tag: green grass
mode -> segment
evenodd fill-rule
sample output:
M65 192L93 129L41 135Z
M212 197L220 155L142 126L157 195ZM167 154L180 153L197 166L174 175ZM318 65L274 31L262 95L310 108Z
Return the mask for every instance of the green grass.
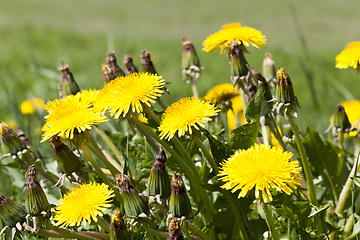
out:
M157 70L169 82L170 96L164 95L164 100L168 105L182 97L191 95L191 86L182 83L180 66L182 49L180 37L185 36L193 41L205 70L199 82L200 95L204 95L215 84L231 81L227 57L216 52L211 54L201 51L201 43L209 34L219 30L222 25L231 22L240 22L244 25L259 29L267 37L268 45L265 49L250 49L251 54L246 55L251 66L261 70L262 60L266 51L272 53L278 66L282 66L291 76L301 107L299 114L300 127L310 126L323 131L336 104L347 99L333 84L341 85L357 98L359 94L353 86L358 77L353 69L343 70L335 69L335 57L349 42L357 40L356 23L359 19L357 9L353 7L357 1L353 0L342 3L334 0L313 2L309 0L292 3L296 10L300 25L310 50L312 68L314 72L313 83L321 106L320 110L314 111L306 79L295 57L304 58L299 38L296 32L290 9L290 1L273 2L264 0L243 2L239 1L231 1L221 4L217 1L176 1L172 2L158 1L73 1L49 2L44 0L28 1L7 1L1 8L0 37L0 72L2 87L0 92L2 120L7 121L14 119L21 122L17 107L26 98L33 96L41 97L45 101L56 99L61 76L57 70L62 60L68 63L79 85L84 89L103 87L101 65L109 51L116 50L120 64L124 54L131 54L137 66L140 67L139 55L142 49L150 51ZM14 98L6 94L8 89Z

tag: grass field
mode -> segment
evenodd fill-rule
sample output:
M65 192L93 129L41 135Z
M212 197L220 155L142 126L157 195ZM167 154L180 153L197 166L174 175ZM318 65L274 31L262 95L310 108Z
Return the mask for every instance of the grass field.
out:
M210 34L219 30L222 25L232 22L240 22L244 25L253 27L261 31L267 37L268 47L258 50L251 48L247 57L250 65L260 70L265 52L272 53L278 66L282 66L291 76L300 105L299 122L301 127L310 126L322 132L336 104L350 98L359 98L359 93L354 85L359 77L352 69L344 70L335 69L335 56L340 53L347 43L360 39L357 25L360 21L356 0L342 2L333 0L329 1L268 1L264 0L252 1L176 1L171 2L165 1L56 1L37 0L27 1L20 0L0 2L0 72L2 87L0 91L2 120L7 121L15 118L18 122L22 116L17 113L17 107L26 97L37 96L47 101L56 98L61 77L57 70L61 60L67 62L77 81L83 89L103 87L101 67L109 51L116 50L120 64L124 54L131 54L137 66L140 66L139 54L143 48L150 51L157 70L170 83L171 96L163 96L164 100L168 105L181 97L192 95L191 86L181 83L181 37L185 36L193 41L205 70L199 82L200 95L204 95L215 84L231 81L227 57L216 52L211 54L201 51L202 41ZM306 78L297 60L303 61L313 74L313 84L321 108L314 109ZM307 44L311 60L307 60L296 27L293 10L295 10L298 22Z

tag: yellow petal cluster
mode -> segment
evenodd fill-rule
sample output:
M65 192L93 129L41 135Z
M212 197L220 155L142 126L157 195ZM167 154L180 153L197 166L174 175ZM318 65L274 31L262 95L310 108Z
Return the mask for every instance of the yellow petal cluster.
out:
M161 139L166 138L169 140L174 137L174 136L177 131L179 137L183 136L187 131L192 135L192 127L199 130L198 126L205 127L205 122L210 121L212 116L216 116L220 110L216 109L216 107L209 102L199 99L192 97L188 97L179 100L166 109L162 117L160 125L157 129L160 131L160 135L159 135Z
M237 90L238 88L236 85L234 89L233 85L230 83L223 83L225 84L221 84L217 85L208 91L206 95L204 96L204 100L216 105L217 104L225 101L230 100L238 96L240 96L240 94Z
M141 113L143 110L143 104L144 104L150 107L151 103L155 103L156 98L160 97L163 92L163 88L165 84L165 81L162 77L155 74L147 73L133 73L127 76L117 78L106 84L99 94L98 99L94 106L98 111L103 112L110 109L110 114L115 116L113 117L117 120L120 116L125 117L128 112L136 113Z
M226 47L228 46L231 41L236 41L243 45L245 48L251 45L258 49L259 47L264 48L266 45L266 37L259 31L251 27L241 26L241 23L229 23L231 24L224 25L221 30L209 36L203 43L203 50L207 52L213 52L220 48L221 48L221 55L225 52Z
M349 43L345 49L338 55L337 56L335 60L336 60L336 66L334 67L341 69L345 69L349 67L354 67L352 68L356 69L359 67L360 63L360 41L356 41L356 42Z
M256 145L246 150L240 150L223 162L218 175L222 181L227 182L221 187L232 192L240 191L238 198L246 196L251 189L255 189L255 197L259 198L261 192L262 199L266 203L273 200L270 190L272 188L284 192L289 195L293 192L291 187L296 189L300 182L301 176L300 174L301 168L298 161L289 161L293 154L274 147L270 147L266 145L262 144L260 145Z
M79 226L82 221L85 220L90 224L92 220L96 222L98 221L97 215L103 216L103 213L101 213L111 206L112 197L114 197L113 190L109 190L108 186L104 183L100 184L92 181L92 183L80 185L72 189L63 198L59 200L60 205L55 208L55 217L52 219L57 222L56 225L58 226L60 225L65 227L70 226Z
M56 135L63 138L73 139L75 133L80 133L91 129L91 126L108 121L107 117L100 113L95 111L92 105L96 99L97 92L94 89L89 91L83 90L83 92L67 96L59 100L50 101L43 107L50 113L45 118L46 122L42 129L43 132L42 141L43 142Z

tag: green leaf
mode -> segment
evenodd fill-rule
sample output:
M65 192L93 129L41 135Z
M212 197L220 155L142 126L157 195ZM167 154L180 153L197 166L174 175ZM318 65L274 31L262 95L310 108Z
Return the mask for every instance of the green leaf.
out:
M230 140L228 144L231 149L246 149L254 145L258 136L259 129L260 125L260 119L263 101L263 97L265 90L263 83L259 83L257 92L253 98L250 102L246 111L246 115L245 117L249 123L243 125L233 130L231 134Z
M331 189L336 191L336 196L340 192L342 184L341 185L340 179L342 171L343 163L338 157L343 151L335 145L327 141L321 136L312 128L308 127L306 131L307 136L303 141L304 146L308 157L311 164L315 169L316 173L322 176L325 186Z
M353 228L353 231L351 235L347 238L344 240L349 240L354 238L356 236L360 234L360 225L359 216L356 216L357 221ZM355 219L354 220L355 222Z
M217 164L218 164L228 158L233 154L233 152L229 146L218 140L214 137L213 138L212 134L205 129L204 128L204 132L209 141L210 146L211 150L211 153L215 160Z

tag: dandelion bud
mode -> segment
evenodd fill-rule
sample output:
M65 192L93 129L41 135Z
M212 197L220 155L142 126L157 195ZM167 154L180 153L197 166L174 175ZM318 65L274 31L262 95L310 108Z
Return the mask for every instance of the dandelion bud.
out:
M190 201L187 195L187 194L183 180L180 174L174 173L172 177L171 185L172 189L172 191L169 204L169 209L171 214L175 217L179 217L186 216L190 214L192 209Z
M28 150L26 145L14 131L4 122L0 121L0 130L2 138L3 141L9 150L9 151L12 155L17 157L22 160L27 161L30 157L30 153ZM28 157L25 160L24 156Z
M271 81L272 79L276 79L276 74L275 63L273 57L270 53L265 53L265 56L263 62L263 75L266 80L267 81Z
M169 234L167 240L180 240L184 239L183 235L182 235L179 223L179 220L177 218L173 218L170 223L169 226Z
M142 72L148 72L153 74L157 74L156 70L155 69L152 61L151 60L150 54L146 49L144 50L143 50L140 56L142 64Z
M115 213L112 215L109 229L110 231L110 240L129 240L131 239L131 235L128 230L127 231L126 225L122 217L122 215L119 209L115 209Z
M231 72L231 77L233 84L234 85L235 85L238 79L247 75L249 70L248 68L248 64L243 53L243 51L241 48L241 44L238 43L238 41L233 41L229 44L228 48L228 52L230 60Z
M61 61L61 65L58 69L62 72L62 85L61 83L62 96L64 97L68 95L74 95L79 92L80 92L80 89L74 78L72 73L69 71L69 67L65 62Z
M115 56L115 51L114 51L110 53L109 53L106 59L108 67L110 68L115 78L125 76L125 75L121 68L117 65L117 60Z
M125 212L126 215L136 217L140 215L142 213L148 214L149 210L149 207L145 200L140 196L139 195L135 188L131 185L130 184L129 178L127 175L123 174L117 174L115 177L116 183L119 188L120 188L123 199Z
M131 56L129 55L125 55L123 62L125 66L125 71L127 75L128 75L135 72L136 74L138 71L136 67L133 63L133 60Z
M278 108L277 106L278 113L285 116L287 111L292 115L296 116L296 109L298 105L297 99L294 93L291 80L289 75L287 74L283 68L279 67L278 71L277 72L277 83L276 96Z
M183 71L182 73L183 77L183 81L189 83L192 81L196 80L200 75L201 70L200 66L200 62L193 45L192 41L188 40L187 38L183 37L183 42L182 67Z
M345 111L345 108L340 104L339 104L335 107L335 111L333 119L333 123L335 128L340 129L343 131L348 132L351 127L351 124Z
M115 79L115 77L112 72L110 68L105 64L102 64L102 68L103 76L104 83L105 85L111 81Z
M169 176L167 172L165 167L165 163L167 159L165 152L162 146L160 146L160 150L157 155L154 163L151 170L147 187L148 195L151 196L160 195L160 197L165 198L169 197L171 194L171 189Z
M29 168L25 174L25 179L26 177L27 183L25 201L25 207L27 212L31 215L40 215L42 211L47 211L49 208L49 203L45 194L37 179L36 175L36 171L35 164L34 164L29 167Z
M4 222L6 226L11 227L9 228L15 227L17 223L21 223L25 222L25 217L27 214L23 205L16 202L2 195L0 195L0 215Z
M75 173L79 171L82 166L82 165L78 157L71 151L67 145L63 144L59 137L55 136L53 136L49 141L51 146L52 146L57 164L60 172L66 175L71 178L70 179L71 181L75 181L75 179L72 179L72 173L75 172Z

